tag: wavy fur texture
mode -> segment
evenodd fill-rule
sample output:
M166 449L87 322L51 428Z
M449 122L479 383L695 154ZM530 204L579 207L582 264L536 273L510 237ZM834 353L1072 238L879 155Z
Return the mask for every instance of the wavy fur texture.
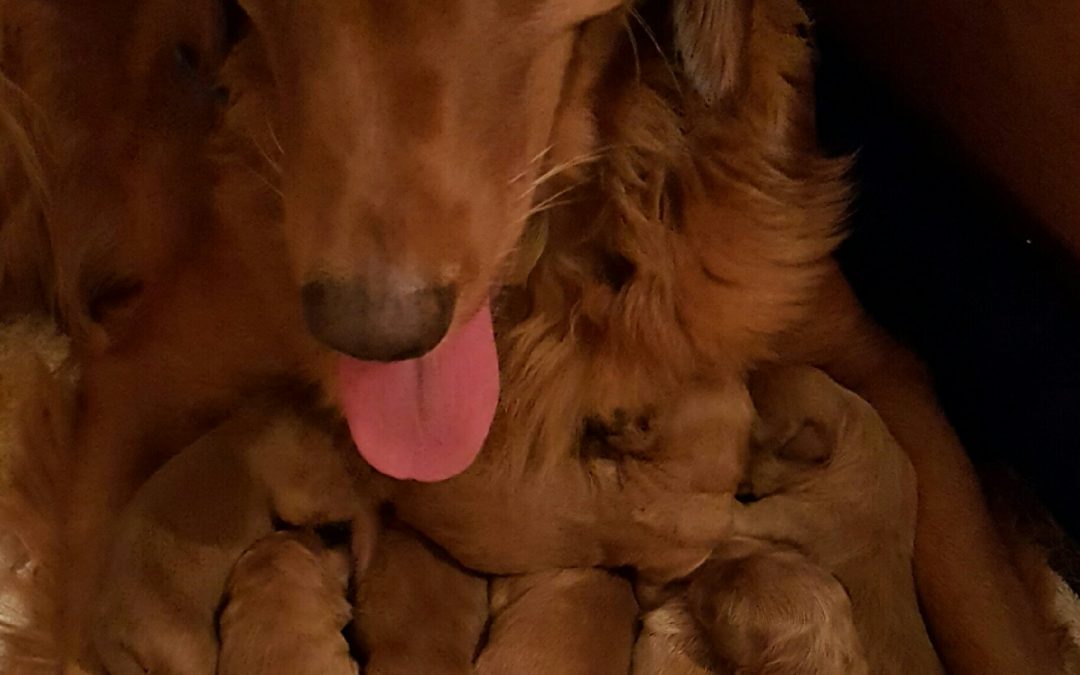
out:
M278 101L261 98L262 88L282 85L273 74L247 70L257 84L234 92L224 125L240 135L221 134L213 82L222 54L209 47L188 98L175 99L176 72L153 69L173 62L139 44L210 36L216 3L117 2L100 18L94 1L55 17L44 0L1 3L5 23L4 68L43 107L68 113L53 117L55 176L38 151L35 125L12 97L3 99L14 125L3 148L4 188L26 201L4 197L4 284L14 278L45 306L58 306L86 367L75 492L67 495L49 461L39 462L10 496L31 557L59 560L58 531L82 557L60 593L93 593L95 548L106 535L102 525L141 479L265 376L317 372L319 357L303 335L286 249L276 229L289 176L279 177ZM620 50L610 66L569 78L544 171L558 176L546 187L570 200L533 217L547 224L546 246L517 299L504 303L499 328L507 386L504 412L493 433L492 447L471 478L518 498L584 455L579 436L585 417L647 409L693 378L737 379L756 362L777 355L779 336L812 314L812 297L829 269L846 198L843 160L824 159L813 149L809 50L801 34L806 18L794 1L729 2L677 1L674 18L679 59L650 51L651 30L633 30L637 40L606 39L628 25L629 2L617 22L591 22L580 44L565 55L569 62L588 51ZM26 633L13 622L9 634L28 667L47 662L57 609L44 604L31 611L42 630ZM515 512L451 482L429 504L476 510L482 520ZM41 74L61 53L93 105L76 111ZM11 45L12 25L39 32L43 63L22 63ZM607 551L574 551L573 542L556 555L583 555L565 564L601 564ZM80 507L71 531L54 522L69 495ZM591 495L593 477L575 468L574 481L554 484ZM561 515L573 526L593 516L572 498ZM59 441L42 455L66 465L70 447ZM134 321L125 315L124 288L139 289ZM15 564L11 588L26 593L25 565ZM524 550L513 565L543 565L549 560ZM500 232L496 268L514 248ZM52 587L52 567L43 563L37 584ZM45 168L47 190L35 189L37 165ZM494 525L479 535L506 541ZM446 548L464 544L445 530ZM41 602L71 598L42 592ZM515 515L542 521L525 507ZM161 27L188 33L155 35ZM566 495L555 492L544 497L559 503Z
M68 482L71 463L74 395L76 374L68 358L68 342L49 321L26 319L0 327L0 533L0 641L0 671L16 674L59 673L61 611L63 607L61 580L64 548L60 534L67 511Z

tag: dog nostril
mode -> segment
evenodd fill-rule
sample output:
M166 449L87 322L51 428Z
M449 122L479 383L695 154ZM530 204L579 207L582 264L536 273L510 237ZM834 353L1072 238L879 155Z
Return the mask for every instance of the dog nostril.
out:
M396 287L391 284L324 278L303 284L301 298L306 322L311 333L328 347L359 359L377 361L396 361L419 357L431 350L443 339L452 322L457 295L456 286L450 285L419 288Z

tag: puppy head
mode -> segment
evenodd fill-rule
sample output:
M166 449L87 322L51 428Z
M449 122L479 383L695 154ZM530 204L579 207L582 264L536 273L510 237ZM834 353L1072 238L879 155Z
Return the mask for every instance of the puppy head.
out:
M717 556L698 572L688 591L688 601L692 612L704 628L715 650L718 661L732 672L781 673L816 675L822 673L866 673L865 656L854 625L850 600L842 585L830 574L796 551L761 543L736 541L730 550L718 552Z

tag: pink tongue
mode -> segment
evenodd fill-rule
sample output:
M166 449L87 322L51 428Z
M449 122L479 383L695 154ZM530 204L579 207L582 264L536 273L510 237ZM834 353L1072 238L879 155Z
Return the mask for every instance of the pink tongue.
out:
M391 477L429 482L444 480L465 471L478 455L490 428L499 396L499 372L490 309L486 306L466 324L445 338L434 350L417 359L391 363L368 362L341 356L338 368L339 398L355 443L361 454L373 468Z

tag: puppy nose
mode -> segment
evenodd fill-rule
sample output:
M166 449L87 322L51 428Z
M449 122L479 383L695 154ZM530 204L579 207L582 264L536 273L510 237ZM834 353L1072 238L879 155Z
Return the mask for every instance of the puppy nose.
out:
M419 357L434 348L446 334L452 321L457 294L455 285L412 287L390 283L384 279L375 283L351 279L322 278L304 284L301 291L304 314L309 329L316 338L330 348L362 360L390 362Z

